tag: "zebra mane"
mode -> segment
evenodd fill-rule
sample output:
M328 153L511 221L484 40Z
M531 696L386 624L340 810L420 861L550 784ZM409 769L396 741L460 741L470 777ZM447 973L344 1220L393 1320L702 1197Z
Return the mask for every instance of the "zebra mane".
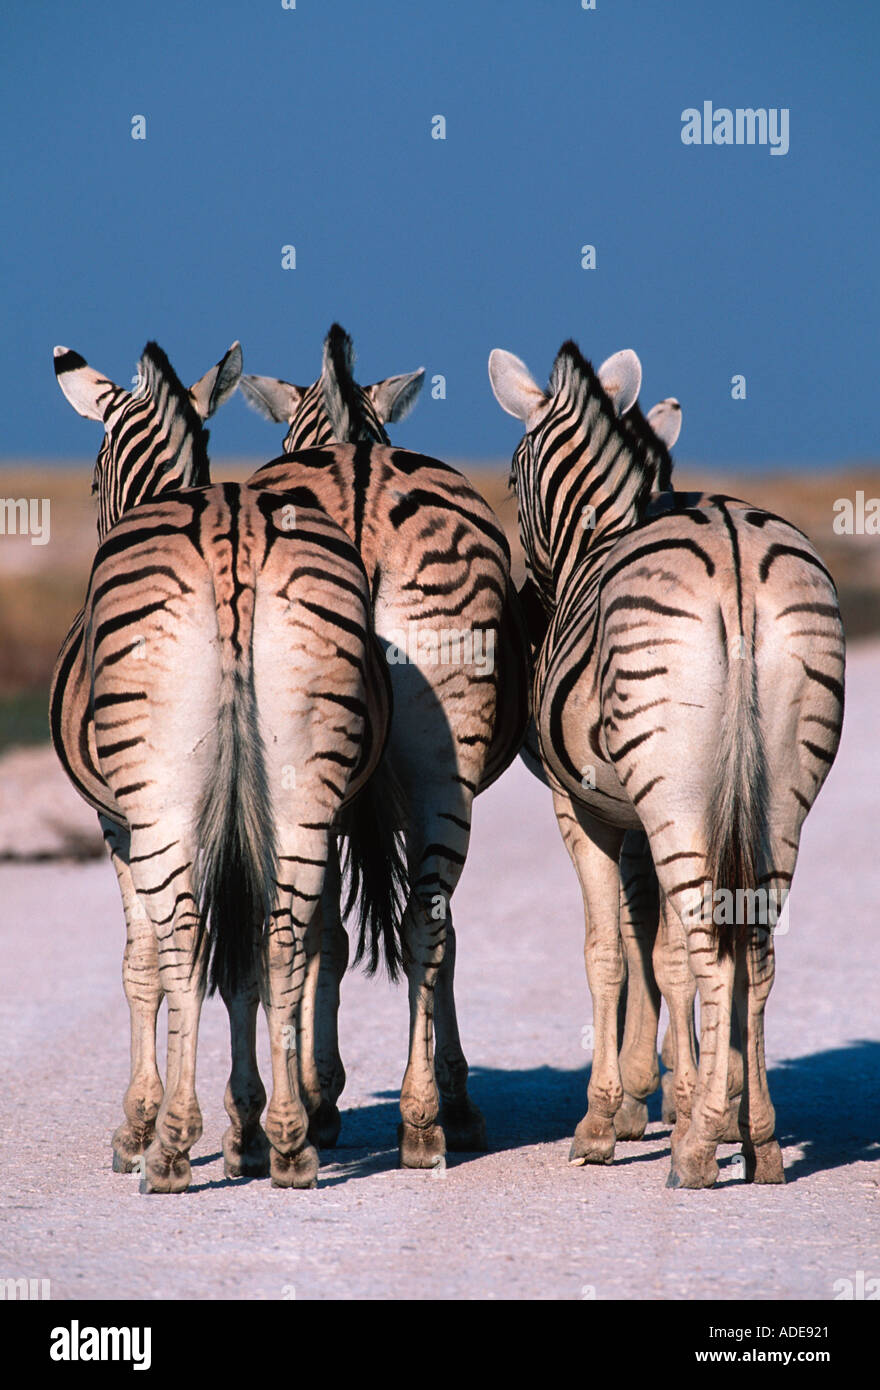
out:
M156 342L151 340L145 346L138 363L138 381L132 393L133 398L142 399L150 397L163 417L163 428L170 438L172 433L168 416L174 416L184 427L177 455L164 471L170 471L188 444L191 452L190 475L187 486L205 486L211 481L207 448L209 432L194 405L189 392L180 381L166 354Z
M627 429L638 439L644 440L649 459L653 460L656 478L656 489L662 493L672 489L671 479L673 464L672 456L667 446L656 434L636 401L626 413L622 420Z
M629 424L629 413L619 417L592 365L583 355L574 340L566 340L557 354L550 378L549 395L555 397L564 392L572 397L572 403L583 410L588 402L594 403L609 426L609 433L615 436L623 446L627 471L641 479L633 502L640 518L643 514L660 466L659 455L662 445L644 421L644 429Z
M355 356L352 339L338 323L333 323L324 341L322 380L324 403L336 438L342 440L373 439L388 444L390 440L375 412L367 409L365 394L355 381L353 375Z

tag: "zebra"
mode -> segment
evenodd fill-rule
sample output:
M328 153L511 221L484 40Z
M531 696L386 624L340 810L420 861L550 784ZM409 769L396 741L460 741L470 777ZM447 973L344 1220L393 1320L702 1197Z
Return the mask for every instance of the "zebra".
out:
M586 924L585 958L597 1034L585 1116L576 1128L569 1160L575 1164L612 1162L615 1144L614 1120L624 1098L617 1052L618 1006L624 971L620 932L620 850L628 830L646 834L663 901L653 965L669 1008L674 1053L676 1118L669 1187L711 1187L718 1174L715 1151L727 1124L731 1010L735 1005L744 1041L744 1081L739 1116L746 1178L759 1183L785 1181L764 1059L763 1013L774 975L773 911L792 882L802 824L837 754L844 701L844 638L833 581L805 535L779 517L734 499L659 492L651 505L657 458L624 413L638 395L642 369L634 352L619 355L616 389L610 394L571 339L556 358L547 392L541 390L519 358L496 348L488 359L491 384L499 405L526 425L511 466L527 569L550 623L534 667L533 701L541 754L550 775L559 827L582 886ZM765 893L766 921L750 929L738 905L732 923L718 905L738 890ZM693 1074L692 1004L694 981L701 1000L699 1069Z
M119 881L127 929L123 979L131 1017L131 1074L123 1105L125 1119L112 1138L116 1171L141 1170L143 1192L179 1192L191 1182L189 1151L202 1132L194 1079L198 1022L205 987L219 988L232 1022L232 1068L224 1102L231 1122L223 1143L227 1175L270 1172L275 1186L313 1187L318 1169L292 1059L306 932L322 889L328 837L341 812L352 817L351 850L358 864L364 855L357 822L376 817L368 802L354 815L384 748L390 713L390 680L371 628L369 590L360 556L340 529L303 494L209 482L206 420L236 387L242 366L238 343L187 392L160 347L150 341L141 356L133 392L116 385L67 348L55 348L55 370L61 390L77 412L102 424L105 432L94 470L99 542L84 603L60 651L50 695L50 730L59 760L77 790L97 811ZM369 865L362 865L361 928L375 952L381 942L396 961L394 892L404 884L390 837L383 887ZM256 1068L255 1027L259 995L267 1013L274 1085L263 1134L259 1120L267 1098ZM168 999L167 1083L164 1091L156 1063L156 1016L163 995Z
M435 459L391 447L384 427L409 411L421 386L422 370L361 387L353 378L354 353L350 337L335 323L325 339L321 377L307 389L264 376L243 375L240 387L251 405L287 427L284 456L260 468L249 481L261 487L308 488L358 546L369 578L377 633L386 647L393 689L393 716L387 759L403 800L398 825L403 829L413 893L404 919L405 965L409 988L410 1050L401 1092L400 1161L406 1167L435 1167L446 1151L482 1152L487 1144L484 1118L467 1093L468 1065L461 1044L454 1000L455 939L450 901L467 857L473 797L501 776L520 748L528 719L529 653L509 568L509 548L498 518L459 472ZM340 916L338 882L329 878L322 904L324 954L317 997L304 1012L317 1035L317 1071L308 1079L319 1146L335 1144L341 1123L336 1103L345 1081L336 1032L339 982L348 962L348 945ZM413 624L420 640L439 629L483 639L482 661L440 665L420 650L401 659L401 640ZM496 648L492 663L486 660L490 643Z
M648 1120L647 1099L663 1082L664 1092L664 1118L674 1123L674 1110L671 1033L668 1028L662 1057L669 1070L660 1078L657 1055L660 998L652 963L652 952L657 935L659 906L658 887L647 839L642 831L627 831L620 852L620 929L626 962L626 976L618 1019L623 1100L614 1118L615 1136L622 1140L642 1139ZM655 486L658 492L671 491L672 458L670 452L679 437L682 420L681 405L671 396L659 402L644 416L636 400L626 412L628 425L635 427L644 441L655 466ZM533 655L540 648L548 628L548 617L528 574L518 593L527 622ZM520 757L535 777L549 787L550 781L542 760L534 720L530 723ZM615 354L600 365L597 374L607 393L615 395L621 354ZM740 1136L737 1121L734 1137Z

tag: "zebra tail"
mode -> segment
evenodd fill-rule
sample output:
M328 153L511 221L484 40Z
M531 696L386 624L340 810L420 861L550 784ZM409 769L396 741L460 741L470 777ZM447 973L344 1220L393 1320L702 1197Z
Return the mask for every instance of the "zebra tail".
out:
M357 906L358 938L354 964L367 957L367 974L375 974L383 955L389 978L397 980L402 963L402 918L411 890L402 838L397 828L402 822L400 792L387 759L383 759L369 780L341 816L340 829L347 839L342 866L349 879L348 895L342 911L347 915Z
M767 823L767 768L759 715L754 657L750 654L733 657L728 652L728 681L714 771L714 784L709 805L707 866L712 890L729 890L737 907L744 901L735 890L756 890L762 861L766 862L769 839ZM736 920L715 925L719 958L734 955L738 946L747 939L747 922ZM747 645L740 636L739 647ZM745 915L737 911L733 918Z
M263 745L258 726L254 690L250 672L237 665L223 672L218 718L218 759L203 796L197 820L196 900L201 910L197 959L201 959L202 984L210 977L210 991L227 995L249 983L259 964L261 942L273 908L277 862L275 834ZM201 954L207 932L207 949Z

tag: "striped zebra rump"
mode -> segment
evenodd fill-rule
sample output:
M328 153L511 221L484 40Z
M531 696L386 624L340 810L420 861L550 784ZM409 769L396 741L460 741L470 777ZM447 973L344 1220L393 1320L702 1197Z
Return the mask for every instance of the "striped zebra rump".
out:
M306 450L269 462L251 476L250 484L264 488L303 489L337 520L362 554L371 590L376 631L385 648L397 702L420 699L420 689L431 688L442 705L455 711L458 773L473 794L498 776L518 752L527 720L526 649L518 602L509 574L509 547L495 515L457 471L433 459L385 445L365 443ZM473 698L483 688L485 698Z
M82 662L90 676L97 771L112 797L103 810L131 826L135 859L141 821L162 838L161 827L184 817L201 853L193 869L204 916L214 921L209 943L224 956L213 961L212 983L233 990L254 962L255 941L242 924L270 919L277 869L273 825L305 818L326 830L376 766L386 735L389 705L380 652L365 658L363 632L369 620L369 595L359 558L332 522L282 493L263 494L228 483L140 506L124 515L102 543L95 560L86 608ZM95 767L69 756L80 783L94 777ZM287 530L286 519L296 504L296 527ZM80 697L74 718L81 725L85 718Z
M354 380L354 349L349 335L335 323L325 338L322 376L310 387L299 387L275 378L246 375L241 378L242 394L259 413L290 426L284 442L289 474L276 459L253 477L261 485L286 486L295 481L313 489L321 505L341 524L363 554L380 623L399 636L413 621L428 629L437 618L450 634L468 621L474 631L492 633L495 708L490 712L491 735L477 779L479 791L491 784L510 763L521 745L528 714L528 650L519 603L509 575L510 554L501 526L490 508L460 473L438 460L392 448L384 425L403 419L412 408L425 377L423 368L363 387ZM480 740L482 733L467 728L467 701L457 687L451 687L449 711L454 727L463 714L462 735ZM474 611L457 610L456 603L478 587L495 589L494 601ZM417 585L426 564L434 568L421 594Z
M685 502L638 526L616 544L601 572L575 574L556 611L535 670L539 736L548 767L565 789L610 823L662 833L663 806L672 789L681 800L711 807L713 860L733 854L747 868L747 849L719 848L720 825L738 822L729 832L741 841L748 826L754 842L752 871L769 872L767 836L759 829L759 809L768 795L764 739L803 749L801 769L789 780L794 804L812 803L836 751L842 713L842 637L833 582L807 539L798 530L765 512L727 498L702 499L696 506ZM780 712L781 690L815 729L812 738Z

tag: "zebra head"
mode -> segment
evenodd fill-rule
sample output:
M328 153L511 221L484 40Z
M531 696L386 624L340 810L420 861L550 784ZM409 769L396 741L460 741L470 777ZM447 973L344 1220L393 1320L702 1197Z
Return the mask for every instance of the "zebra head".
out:
M573 568L591 549L602 548L639 522L658 471L658 440L651 446L648 425L639 430L622 418L636 402L641 382L641 364L632 350L617 352L596 371L570 340L558 352L547 391L541 390L520 358L496 348L489 357L489 373L494 394L504 410L523 421L526 431L513 456L511 483L517 496L520 533L529 573L547 611L552 613L558 590ZM662 428L667 422L665 413L656 417Z
M224 357L188 390L183 387L161 347L149 341L139 361L136 386L130 392L92 369L79 354L61 346L54 349L55 372L62 391L77 413L102 423L106 432L94 468L92 490L98 498L98 531L100 541L126 510L151 498L189 486L202 486L210 482L205 421L234 390L241 374L242 356L239 342L234 343Z
M279 379L252 375L241 376L241 390L250 405L269 419L290 425L282 447L286 453L312 447L322 447L331 443L371 441L386 444L390 442L383 425L405 418L414 404L424 379L424 368L408 374L388 378L363 388L353 377L355 357L351 338L338 324L334 324L325 338L321 377L309 387L300 387Z

